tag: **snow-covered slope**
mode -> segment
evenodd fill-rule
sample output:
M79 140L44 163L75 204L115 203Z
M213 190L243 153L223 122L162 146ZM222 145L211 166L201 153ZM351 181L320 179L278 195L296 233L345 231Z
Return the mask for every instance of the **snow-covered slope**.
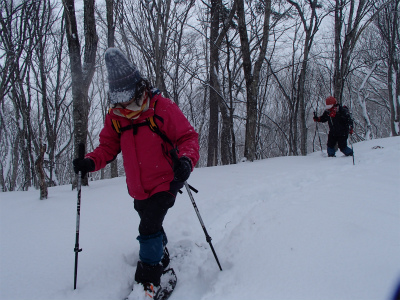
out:
M319 151L304 157L283 157L219 167L195 169L188 182L200 191L194 197L223 269L219 270L186 191L179 195L174 206L167 215L164 226L169 238L169 249L173 259L171 263L178 275L178 284L170 300L215 300L278 299L292 300L349 299L391 299L400 275L400 137L354 143L355 159L354 167L351 157L343 157L340 152L336 158L328 158ZM76 201L76 192L69 186L49 188L49 199L40 201L39 191L0 193L0 300L7 300L56 300L122 299L127 295L134 278L139 246L136 240L139 219L126 190L125 177L109 180L97 181L82 189L80 236L80 247L77 290L73 290Z

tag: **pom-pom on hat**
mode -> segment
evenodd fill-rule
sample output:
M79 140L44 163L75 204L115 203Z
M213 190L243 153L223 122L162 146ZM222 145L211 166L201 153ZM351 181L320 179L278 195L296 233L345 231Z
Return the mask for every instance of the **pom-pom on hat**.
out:
M126 57L119 49L115 48L108 48L105 53L105 61L108 73L109 89L109 100L110 104L113 104L127 102L134 98L137 90L137 83L142 81L142 78L138 70Z
M326 98L326 106L328 109L332 108L336 103L337 105L337 103L336 99L332 96L330 96Z

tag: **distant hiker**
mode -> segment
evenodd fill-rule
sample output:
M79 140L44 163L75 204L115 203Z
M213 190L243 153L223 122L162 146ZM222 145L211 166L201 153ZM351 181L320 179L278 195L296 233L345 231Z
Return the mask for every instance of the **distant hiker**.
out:
M336 143L339 149L343 153L347 156L353 156L353 150L347 146L348 133L353 134L353 121L349 109L345 106L338 104L335 98L331 96L326 98L326 109L322 115L323 116L318 117L315 111L313 120L316 122L328 122L329 126L329 131L327 145L327 152L329 157L335 157L335 153L337 150Z
M135 275L135 279L144 293L155 293L160 283L161 275L169 263L169 255L166 247L167 237L163 228L163 221L169 208L173 206L178 192L190 175L199 158L198 135L187 119L176 104L169 99L163 97L157 89L151 87L148 81L142 77L138 70L119 49L109 48L105 53L105 61L108 73L110 109L106 117L104 126L99 137L99 146L92 152L87 154L84 159L75 159L73 162L75 174L80 171L84 173L100 170L113 160L122 151L128 191L129 195L134 199L134 207L140 216L139 235L137 239L140 245L139 258ZM170 152L173 148L177 149L180 165L174 170Z

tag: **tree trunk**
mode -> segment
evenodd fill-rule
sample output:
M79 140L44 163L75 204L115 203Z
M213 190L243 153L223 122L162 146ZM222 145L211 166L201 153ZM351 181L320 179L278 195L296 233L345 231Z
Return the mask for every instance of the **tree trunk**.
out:
M226 49L227 57L227 61L226 66L227 64L228 82L228 91L230 107L229 108L229 124L231 149L230 162L232 164L236 164L236 144L234 128L233 113L234 115L233 93L233 85L232 72L229 66L231 62L230 56L231 46L229 41L228 36L226 36L226 40L227 50Z
M108 47L114 47L115 35L114 11L114 0L106 0L107 22L107 28L108 36L107 34L108 40L107 38ZM118 171L118 155L110 164L110 168L111 178L115 178L119 176Z
M357 98L362 111L362 115L364 119L365 123L365 136L364 136L366 140L370 140L374 138L374 135L372 129L372 125L370 121L370 119L368 115L366 103L361 94L362 90L364 89L366 84L368 80L371 76L377 66L377 62L376 62L371 69L372 70L369 70L357 92Z
M271 0L265 1L264 14L263 33L261 38L260 53L254 65L254 70L252 70L250 43L248 38L245 14L244 0L239 0L237 3L238 27L240 38L243 61L243 70L246 83L247 107L246 133L244 155L248 160L253 161L256 157L256 138L257 112L257 103L258 91L259 77L262 65L265 58L268 43L269 29L269 23L271 11Z
M16 182L18 174L18 168L20 161L20 151L19 147L23 140L22 135L23 135L21 131L17 131L16 138L13 147L13 151L12 149L13 155L12 154L13 159L12 164L13 165L12 170L11 179L10 177L9 191L14 191L16 187Z
M230 117L228 113L228 109L224 100L225 99L220 99L219 103L219 107L221 112L222 121L221 136L221 151L220 149L221 155L221 161L222 165L226 165L231 164L232 160L231 147L230 149L231 139L231 134ZM222 98L222 95L219 97Z
M48 191L46 179L46 175L44 169L44 155L46 151L46 145L41 143L40 148L40 152L38 157L36 161L35 162L36 171L38 176L38 180L40 191L40 200L47 199L48 195Z
M98 38L96 32L96 27L94 15L94 0L84 0L84 17L85 39L84 64L82 68L81 55L81 49L79 39L79 34L77 28L77 20L76 20L74 0L63 0L66 24L66 29L69 53L71 74L72 78L73 111L74 131L74 157L78 157L79 144L83 142L86 150L88 129L88 115L89 111L88 94L89 87L95 70L95 59L96 55ZM88 185L87 176L82 181L82 185ZM76 183L72 185L75 187Z
M342 80L340 66L341 33L343 22L343 15L342 17L343 12L341 8L344 5L343 0L335 0L334 26L335 30L334 35L334 64L333 87L333 95L340 103L341 97L341 92Z
M51 27L53 8L49 1L42 1L43 6L41 7L38 1L38 15L36 19L35 30L34 36L36 45L35 49L35 53L39 61L38 68L39 75L37 79L37 85L41 92L41 105L42 111L40 117L44 119L45 127L46 128L45 132L47 143L45 147L48 154L48 164L49 184L54 185L55 175L55 153L57 145L57 138L60 124L58 123L61 107L61 98L59 92L61 81L60 76L62 61L62 53L64 37L64 33L61 33L56 39L60 39L59 46L60 47L54 46L55 54L49 57L47 52L49 48L49 36L53 37L53 32L51 31ZM54 96L48 94L48 72L49 66L48 60L52 59L56 61L57 75L55 79L55 87ZM39 147L40 151L42 146L40 142ZM62 21L60 26L63 26ZM52 60L50 64L54 63Z
M107 41L108 47L114 47L115 35L115 31L114 12L114 0L106 0L106 4L107 24Z
M305 86L307 70L309 55L312 45L314 36L318 30L318 17L316 12L317 6L317 0L308 1L311 9L311 16L309 19L309 24L307 24L307 21L303 11L298 3L291 0L286 1L295 7L302 21L303 27L305 33L304 48L303 60L302 60L300 73L298 78L297 95L297 100L299 104L300 118L300 150L302 155L307 155L307 136L306 115Z
M207 166L214 166L218 165L218 139L219 117L218 108L219 96L217 91L219 86L218 81L218 65L219 57L218 48L216 44L216 41L218 37L219 27L219 16L221 4L221 0L211 0L211 17L210 40L210 64L209 77L210 81L209 98L210 96L209 105L210 109L208 137L208 151Z
M379 14L376 23L380 33L380 35L385 44L388 51L387 62L387 76L388 100L390 107L390 118L391 132L392 136L400 135L400 80L400 67L399 46L400 40L398 23L399 15L399 9L400 1L396 0L383 9Z
M232 160L230 147L231 141L230 119L225 100L223 96L218 74L219 56L219 49L226 34L230 27L230 25L236 11L236 0L233 4L229 14L223 21L223 27L221 31L219 31L221 20L222 0L213 0L211 3L211 17L210 40L210 68L209 72L210 84L210 118L209 125L208 148L208 157L207 166L214 166L218 164L218 140L219 136L218 132L219 128L219 110L220 108L222 120L220 152L221 152L221 162L223 165L230 164Z

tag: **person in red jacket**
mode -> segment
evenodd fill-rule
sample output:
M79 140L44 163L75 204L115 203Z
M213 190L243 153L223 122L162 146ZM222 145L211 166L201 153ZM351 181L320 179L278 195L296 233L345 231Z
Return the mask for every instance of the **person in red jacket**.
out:
M313 121L318 122L328 122L329 127L329 131L327 145L327 149L328 157L335 157L335 153L337 148L336 144L341 151L341 152L347 156L353 156L353 150L347 146L347 141L349 133L353 135L353 121L350 112L348 108L337 103L336 98L330 96L326 98L326 109L323 114L319 117L314 113Z
M109 48L105 53L105 61L108 73L110 110L105 119L105 123L99 137L99 146L82 159L75 159L73 163L75 172L85 173L100 170L114 159L122 151L127 186L129 195L134 199L134 207L140 216L139 235L137 239L140 245L139 258L135 275L136 282L144 286L144 290L151 290L160 285L160 277L169 263L169 255L166 247L167 239L163 226L163 221L169 208L173 206L178 192L190 175L199 158L198 134L175 103L169 99L163 97L157 89L151 87L148 81L142 77L138 70L118 48ZM170 153L171 149L176 149L179 157L179 163L175 169ZM148 123L151 116L158 128L159 132L152 131Z

